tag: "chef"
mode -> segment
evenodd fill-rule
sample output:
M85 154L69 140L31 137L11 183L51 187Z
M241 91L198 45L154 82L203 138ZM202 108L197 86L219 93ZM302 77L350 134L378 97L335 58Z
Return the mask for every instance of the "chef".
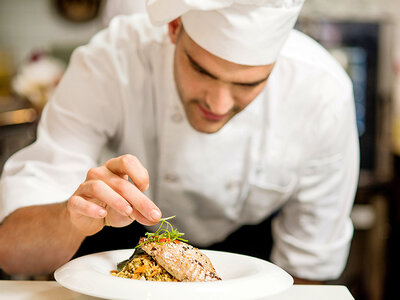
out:
M91 238L109 230L124 232L117 240L102 239L96 244L111 249L134 246L132 226L154 225L164 216L176 215L174 223L191 243L206 248L221 242L244 225L261 223L272 215L273 245L270 260L285 269L299 281L322 281L337 278L345 267L353 231L350 214L358 178L359 159L352 84L345 72L324 49L311 39L293 28L302 5L302 0L148 0L147 5L148 14L114 18L109 27L95 36L88 45L78 48L73 54L68 69L41 118L36 142L12 156L5 166L1 181L0 220L0 266L8 273L32 274L50 272L67 261ZM257 239L241 236L240 243L267 251L267 235L258 234Z

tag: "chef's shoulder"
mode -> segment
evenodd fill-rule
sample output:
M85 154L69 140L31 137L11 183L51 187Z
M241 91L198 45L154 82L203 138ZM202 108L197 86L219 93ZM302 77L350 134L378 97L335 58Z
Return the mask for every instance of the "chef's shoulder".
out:
M167 44L167 29L165 26L161 27L153 26L148 18L147 14L135 14L128 16L120 16L116 17L111 21L109 26L94 35L88 44L77 48L73 55L73 59L77 57L88 61L88 65L93 62L104 67L107 73L107 69L114 69L119 68L120 71L128 70L133 63L137 69L145 65L151 60L150 56L157 56L157 51L162 51L162 47Z
M314 40L299 31L293 30L285 44L278 62L280 89L278 93L282 96L278 104L279 112L299 128L301 128L301 134L292 135L299 138L299 144L303 145L313 155L320 155L336 151L343 143L349 133L354 131L355 125L354 100L352 82L345 70L330 53ZM292 134L298 129L288 130Z
M156 26L152 25L147 15L147 14L138 13L132 15L115 17L107 28L93 37L92 42L97 44L101 44L105 43L107 46L116 47L139 47L151 43L164 43L167 31L167 26Z
M302 89L303 93L308 90L311 93L317 87L321 90L324 88L331 93L335 92L344 94L352 91L352 82L345 70L335 58L322 46L316 41L302 32L293 29L282 50L282 61L286 68L290 68L292 74L297 77L295 83L297 87ZM308 85L311 89L305 89Z

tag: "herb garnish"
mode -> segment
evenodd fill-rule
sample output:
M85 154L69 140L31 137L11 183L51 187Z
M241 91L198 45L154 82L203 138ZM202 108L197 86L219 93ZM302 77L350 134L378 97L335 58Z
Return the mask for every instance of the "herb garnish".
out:
M136 246L134 252L129 259L127 259L117 264L117 270L120 271L131 261L136 257L142 255L147 253L141 249L142 245L152 242L156 242L160 244L164 244L168 242L177 240L180 241L187 242L189 241L181 238L184 234L173 228L173 227L168 221L176 216L172 216L170 217L160 219L161 223L159 227L156 232L152 233L146 232L145 234L148 239L144 242ZM166 228L162 227L166 224Z
M159 227L156 232L152 233L146 232L148 233L145 233L147 239L146 241L138 245L134 248L138 248L145 244L149 243L154 242L161 244L164 244L168 242L172 242L176 240L186 242L188 242L188 240L181 238L181 237L185 234L178 231L176 227L174 230L173 226L167 221L169 220L175 217L176 216L171 216L169 217L160 219L161 223ZM166 228L162 228L165 226L166 224Z

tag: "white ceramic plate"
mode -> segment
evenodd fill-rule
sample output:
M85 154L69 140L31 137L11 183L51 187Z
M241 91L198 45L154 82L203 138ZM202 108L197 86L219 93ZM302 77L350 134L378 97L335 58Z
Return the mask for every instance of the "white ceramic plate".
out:
M209 257L222 281L210 282L152 282L121 278L110 275L110 270L115 270L117 263L130 257L134 249L125 249L98 253L85 256L72 260L55 271L55 279L64 287L83 294L110 299L172 299L177 300L182 299L201 300L208 299L229 300L264 299L268 296L279 293L289 288L293 283L293 277L277 266L264 260L248 256L225 252L205 250L201 251Z

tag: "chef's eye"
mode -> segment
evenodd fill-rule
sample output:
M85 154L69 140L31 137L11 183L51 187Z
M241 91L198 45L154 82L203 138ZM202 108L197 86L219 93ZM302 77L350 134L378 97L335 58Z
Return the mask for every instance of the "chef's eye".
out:
M250 83L236 83L234 84L240 87L250 88L259 86L261 84L266 81L264 80L259 81Z
M205 75L208 75L207 72L206 72L202 69L196 66L192 66L194 70L198 73Z
M254 83L256 84L251 83L247 84L242 83L244 84L236 84L237 86L245 88L250 88L258 86L260 83Z
M192 65L193 69L198 73L202 75L204 75L210 78L215 79L216 79L216 77L212 75L200 67L195 65Z
M192 68L198 73L202 75L204 75L213 79L217 79L218 78L211 74L206 70L202 67L196 62L187 54L187 57L189 61Z

